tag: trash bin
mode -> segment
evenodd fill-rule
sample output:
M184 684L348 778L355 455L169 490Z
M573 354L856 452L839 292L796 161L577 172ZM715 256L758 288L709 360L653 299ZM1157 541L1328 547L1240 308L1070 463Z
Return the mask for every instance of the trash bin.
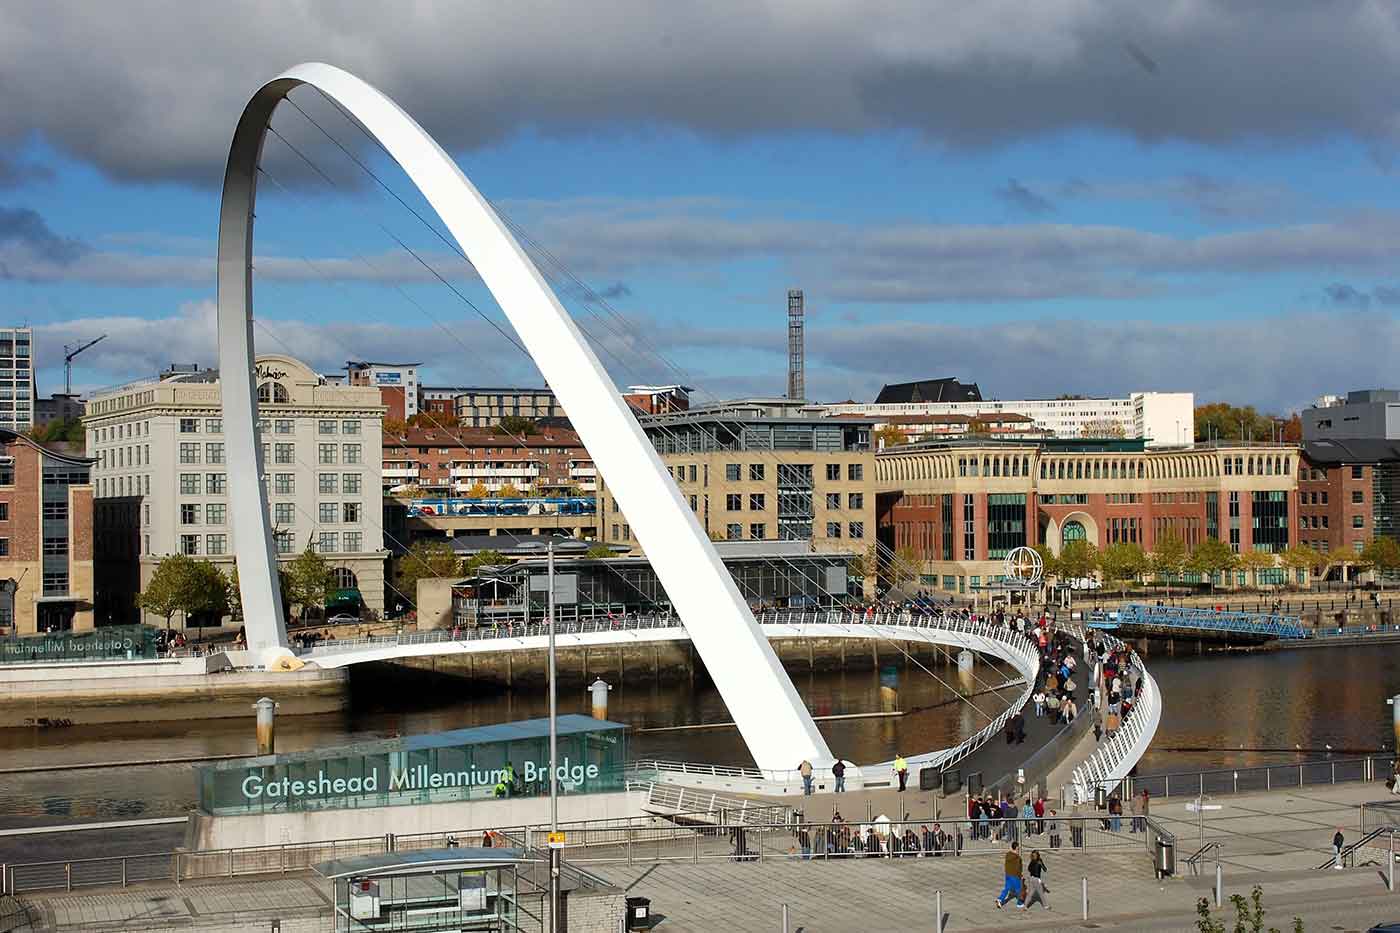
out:
M1157 842L1156 861L1155 865L1157 877L1161 878L1174 875L1175 871L1175 863L1174 842L1168 840L1159 836Z
M1096 785L1094 791L1094 804L1096 809L1104 811L1107 807L1107 790L1101 785Z
M626 897L626 922L625 929L630 930L647 930L651 928L650 909L650 899L645 897Z

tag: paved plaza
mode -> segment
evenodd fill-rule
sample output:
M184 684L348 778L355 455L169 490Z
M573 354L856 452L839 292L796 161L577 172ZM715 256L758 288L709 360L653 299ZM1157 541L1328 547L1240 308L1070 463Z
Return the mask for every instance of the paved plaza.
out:
M1183 797L1155 802L1152 812L1178 836L1178 877L1157 881L1143 845L1075 852L1043 848L1053 911L996 911L992 901L1001 884L1000 858L994 853L957 858L802 860L775 858L740 863L717 857L656 862L638 850L634 859L583 865L629 893L649 897L662 920L655 929L677 933L771 933L779 928L782 906L788 904L793 923L811 933L862 933L873 930L932 930L935 892L942 890L948 931L1047 930L1193 931L1194 902L1211 891L1213 861L1196 878L1190 875L1184 859L1206 841L1221 842L1226 895L1263 886L1269 923L1286 929L1295 914L1304 918L1309 931L1362 930L1381 920L1400 920L1400 896L1388 893L1383 878L1384 851L1372 854L1381 864L1335 872L1314 868L1328 857L1331 835L1340 824L1350 841L1358 838L1359 804L1385 799L1383 786L1370 782L1216 798L1222 810L1206 813L1199 828ZM0 903L0 931L241 930L266 928L277 918L285 931L324 930L330 917L326 883L307 874L42 893ZM1080 878L1089 878L1090 923L1080 918ZM720 851L707 844L701 854Z

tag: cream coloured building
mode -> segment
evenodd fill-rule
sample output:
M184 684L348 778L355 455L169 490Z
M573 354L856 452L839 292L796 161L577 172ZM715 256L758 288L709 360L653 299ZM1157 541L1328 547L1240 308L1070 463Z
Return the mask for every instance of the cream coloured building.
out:
M300 361L284 355L262 355L256 360L262 469L279 558L288 562L309 546L332 564L339 589L358 589L368 609L383 612L386 552L382 533L381 464L383 407L377 387L331 384ZM85 423L96 503L116 498L139 501L139 582L144 587L163 555L180 553L211 561L229 573L234 567L231 511L245 504L229 501L218 371L191 369L101 392L91 398Z

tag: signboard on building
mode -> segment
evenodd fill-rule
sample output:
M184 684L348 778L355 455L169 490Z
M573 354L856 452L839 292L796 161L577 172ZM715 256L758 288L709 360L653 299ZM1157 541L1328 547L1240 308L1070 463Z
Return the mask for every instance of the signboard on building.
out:
M578 601L578 573L560 573L555 575L554 588L554 596L556 605L575 605ZM530 590L535 593L547 593L549 588L548 577L544 575L530 577Z
M384 385L396 385L401 384L402 379L400 373L396 371L391 372L381 371L376 371L374 375L377 384Z

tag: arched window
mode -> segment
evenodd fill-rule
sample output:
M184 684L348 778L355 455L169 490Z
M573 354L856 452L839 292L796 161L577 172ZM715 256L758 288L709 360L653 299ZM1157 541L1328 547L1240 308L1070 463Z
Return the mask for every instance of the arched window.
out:
M258 402L263 403L289 403L289 394L286 388L280 382L270 381L261 384L258 389Z
M1086 530L1081 522L1073 520L1065 523L1062 529L1062 545L1066 545L1075 540L1085 540L1087 536Z
M332 584L335 589L358 589L358 581L356 575L349 568L337 567L332 570Z

